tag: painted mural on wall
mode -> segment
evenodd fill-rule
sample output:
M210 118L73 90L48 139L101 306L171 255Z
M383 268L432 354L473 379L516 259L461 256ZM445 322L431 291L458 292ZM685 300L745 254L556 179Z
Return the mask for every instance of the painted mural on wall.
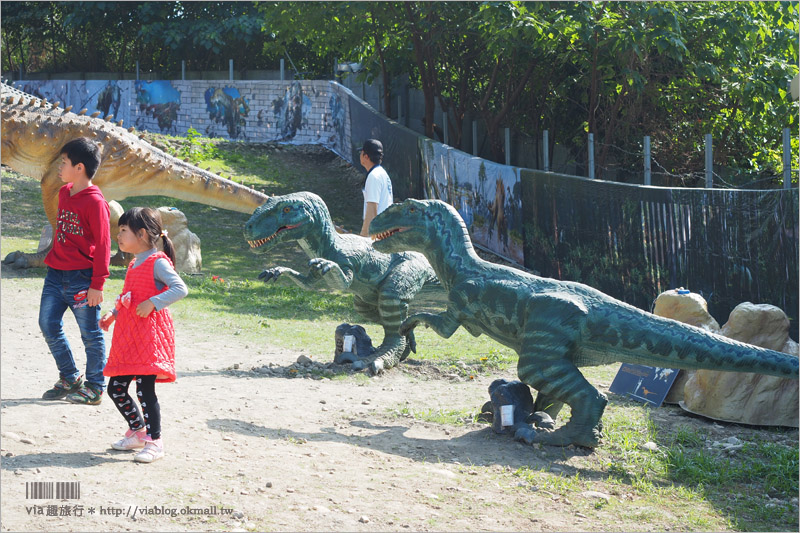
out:
M220 124L224 126L230 139L248 139L244 129L247 124L246 118L251 110L246 98L242 96L237 88L227 86L223 88L210 87L205 91L204 96L207 111L212 122L206 129L205 134L210 137L220 136L215 127Z
M293 81L286 89L283 96L273 100L273 115L277 122L276 128L280 133L276 140L283 141L288 141L293 139L301 129L307 125L312 106L310 98L304 93L302 84L298 81Z
M136 101L141 114L136 121L136 127L140 129L148 129L145 118L149 116L156 120L161 133L178 134L176 124L181 105L181 93L168 81L135 81L135 87Z
M333 146L342 147L342 140L346 138L346 126L347 116L345 106L340 96L332 91L329 101L329 108L328 123L332 130L328 139Z
M50 102L60 102L62 108L72 105L75 112L85 108L89 114L99 111L103 117L114 115L115 122L121 119L129 120L130 114L127 106L122 105L131 89L130 82L125 82L98 80L79 80L71 81L49 80L32 80L28 81L16 82L15 86L24 91L40 98L45 98Z
M423 190L426 198L443 200L456 208L466 223L474 242L522 264L524 263L523 245L522 190L518 169L486 161L428 139L420 138L423 155Z
M119 85L116 81L111 80L107 82L97 95L96 101L95 103L97 110L101 111L103 118L112 115L118 118L122 97L122 91Z

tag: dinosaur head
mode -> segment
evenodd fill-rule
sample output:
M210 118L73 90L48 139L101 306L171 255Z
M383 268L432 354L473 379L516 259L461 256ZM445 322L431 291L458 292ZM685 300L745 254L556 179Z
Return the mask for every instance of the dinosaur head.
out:
M408 199L403 202L393 204L373 219L369 228L369 232L373 240L373 247L380 252L393 253L407 251L416 251L424 254L433 245L439 241L441 236L440 231L445 224L452 224L452 216L456 211L447 204L437 200L422 200Z
M265 253L281 242L294 241L300 240L311 231L323 231L319 224L329 218L325 204L319 196L308 192L300 192L281 196L271 197L262 205L256 209L244 227L244 236L254 253Z

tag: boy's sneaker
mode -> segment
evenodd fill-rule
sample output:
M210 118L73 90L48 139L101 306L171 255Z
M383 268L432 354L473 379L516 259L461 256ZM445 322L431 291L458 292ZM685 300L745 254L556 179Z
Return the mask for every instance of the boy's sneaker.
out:
M146 442L145 438L146 434L146 430L144 429L134 431L129 429L123 438L111 444L111 447L116 450L127 451L142 448L144 447Z
M143 450L135 455L134 460L138 462L151 463L165 456L162 441L160 438L155 440L147 440Z
M73 403L92 405L100 405L102 398L102 389L89 383L86 383L76 391L66 396L66 400Z
M83 375L77 377L74 381L67 380L66 378L60 378L54 385L52 389L46 391L42 396L43 399L48 400L56 400L65 398L69 394L74 392L80 389L83 383Z

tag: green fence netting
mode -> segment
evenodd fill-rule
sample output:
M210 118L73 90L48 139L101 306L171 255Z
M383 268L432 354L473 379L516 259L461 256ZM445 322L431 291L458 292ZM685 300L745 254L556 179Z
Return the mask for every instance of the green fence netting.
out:
M798 298L798 190L735 190L644 187L522 169L525 240L525 265L543 276L581 282L638 307L649 310L660 292L681 286L700 294L707 300L710 312L721 325L726 321L731 310L742 301L772 304L784 310L792 322L792 337L797 338Z

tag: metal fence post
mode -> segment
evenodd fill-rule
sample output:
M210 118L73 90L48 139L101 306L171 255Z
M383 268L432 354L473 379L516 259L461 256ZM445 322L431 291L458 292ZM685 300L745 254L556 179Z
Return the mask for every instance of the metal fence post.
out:
M650 136L644 136L644 185L651 186L651 157Z
M788 190L791 186L791 152L790 131L788 127L783 130L783 188Z
M550 171L549 154L549 130L543 130L543 163L544 171L548 172Z
M403 122L403 111L402 100L402 96L400 93L397 97L398 115L398 123L402 124Z
M184 81L185 81L185 60L181 60L181 80Z
M447 145L448 143L449 145L449 133L448 126L449 122L447 112L443 113L442 125L443 133L443 143Z
M229 80L232 81L233 81L234 77L233 76L233 59L229 59Z
M140 78L140 63L137 59L136 64L136 80L138 81Z
M511 141L510 128L506 127L504 132L505 142L505 164L510 167L511 164Z
M705 176L706 188L713 188L713 162L712 139L712 134L705 134Z
M595 179L594 154L594 137L593 133L588 133L588 175L589 179Z
M478 156L478 148L477 121L472 120L472 136L473 150L472 148L473 155Z
M285 80L285 62L284 58L280 58L280 80L283 81Z

